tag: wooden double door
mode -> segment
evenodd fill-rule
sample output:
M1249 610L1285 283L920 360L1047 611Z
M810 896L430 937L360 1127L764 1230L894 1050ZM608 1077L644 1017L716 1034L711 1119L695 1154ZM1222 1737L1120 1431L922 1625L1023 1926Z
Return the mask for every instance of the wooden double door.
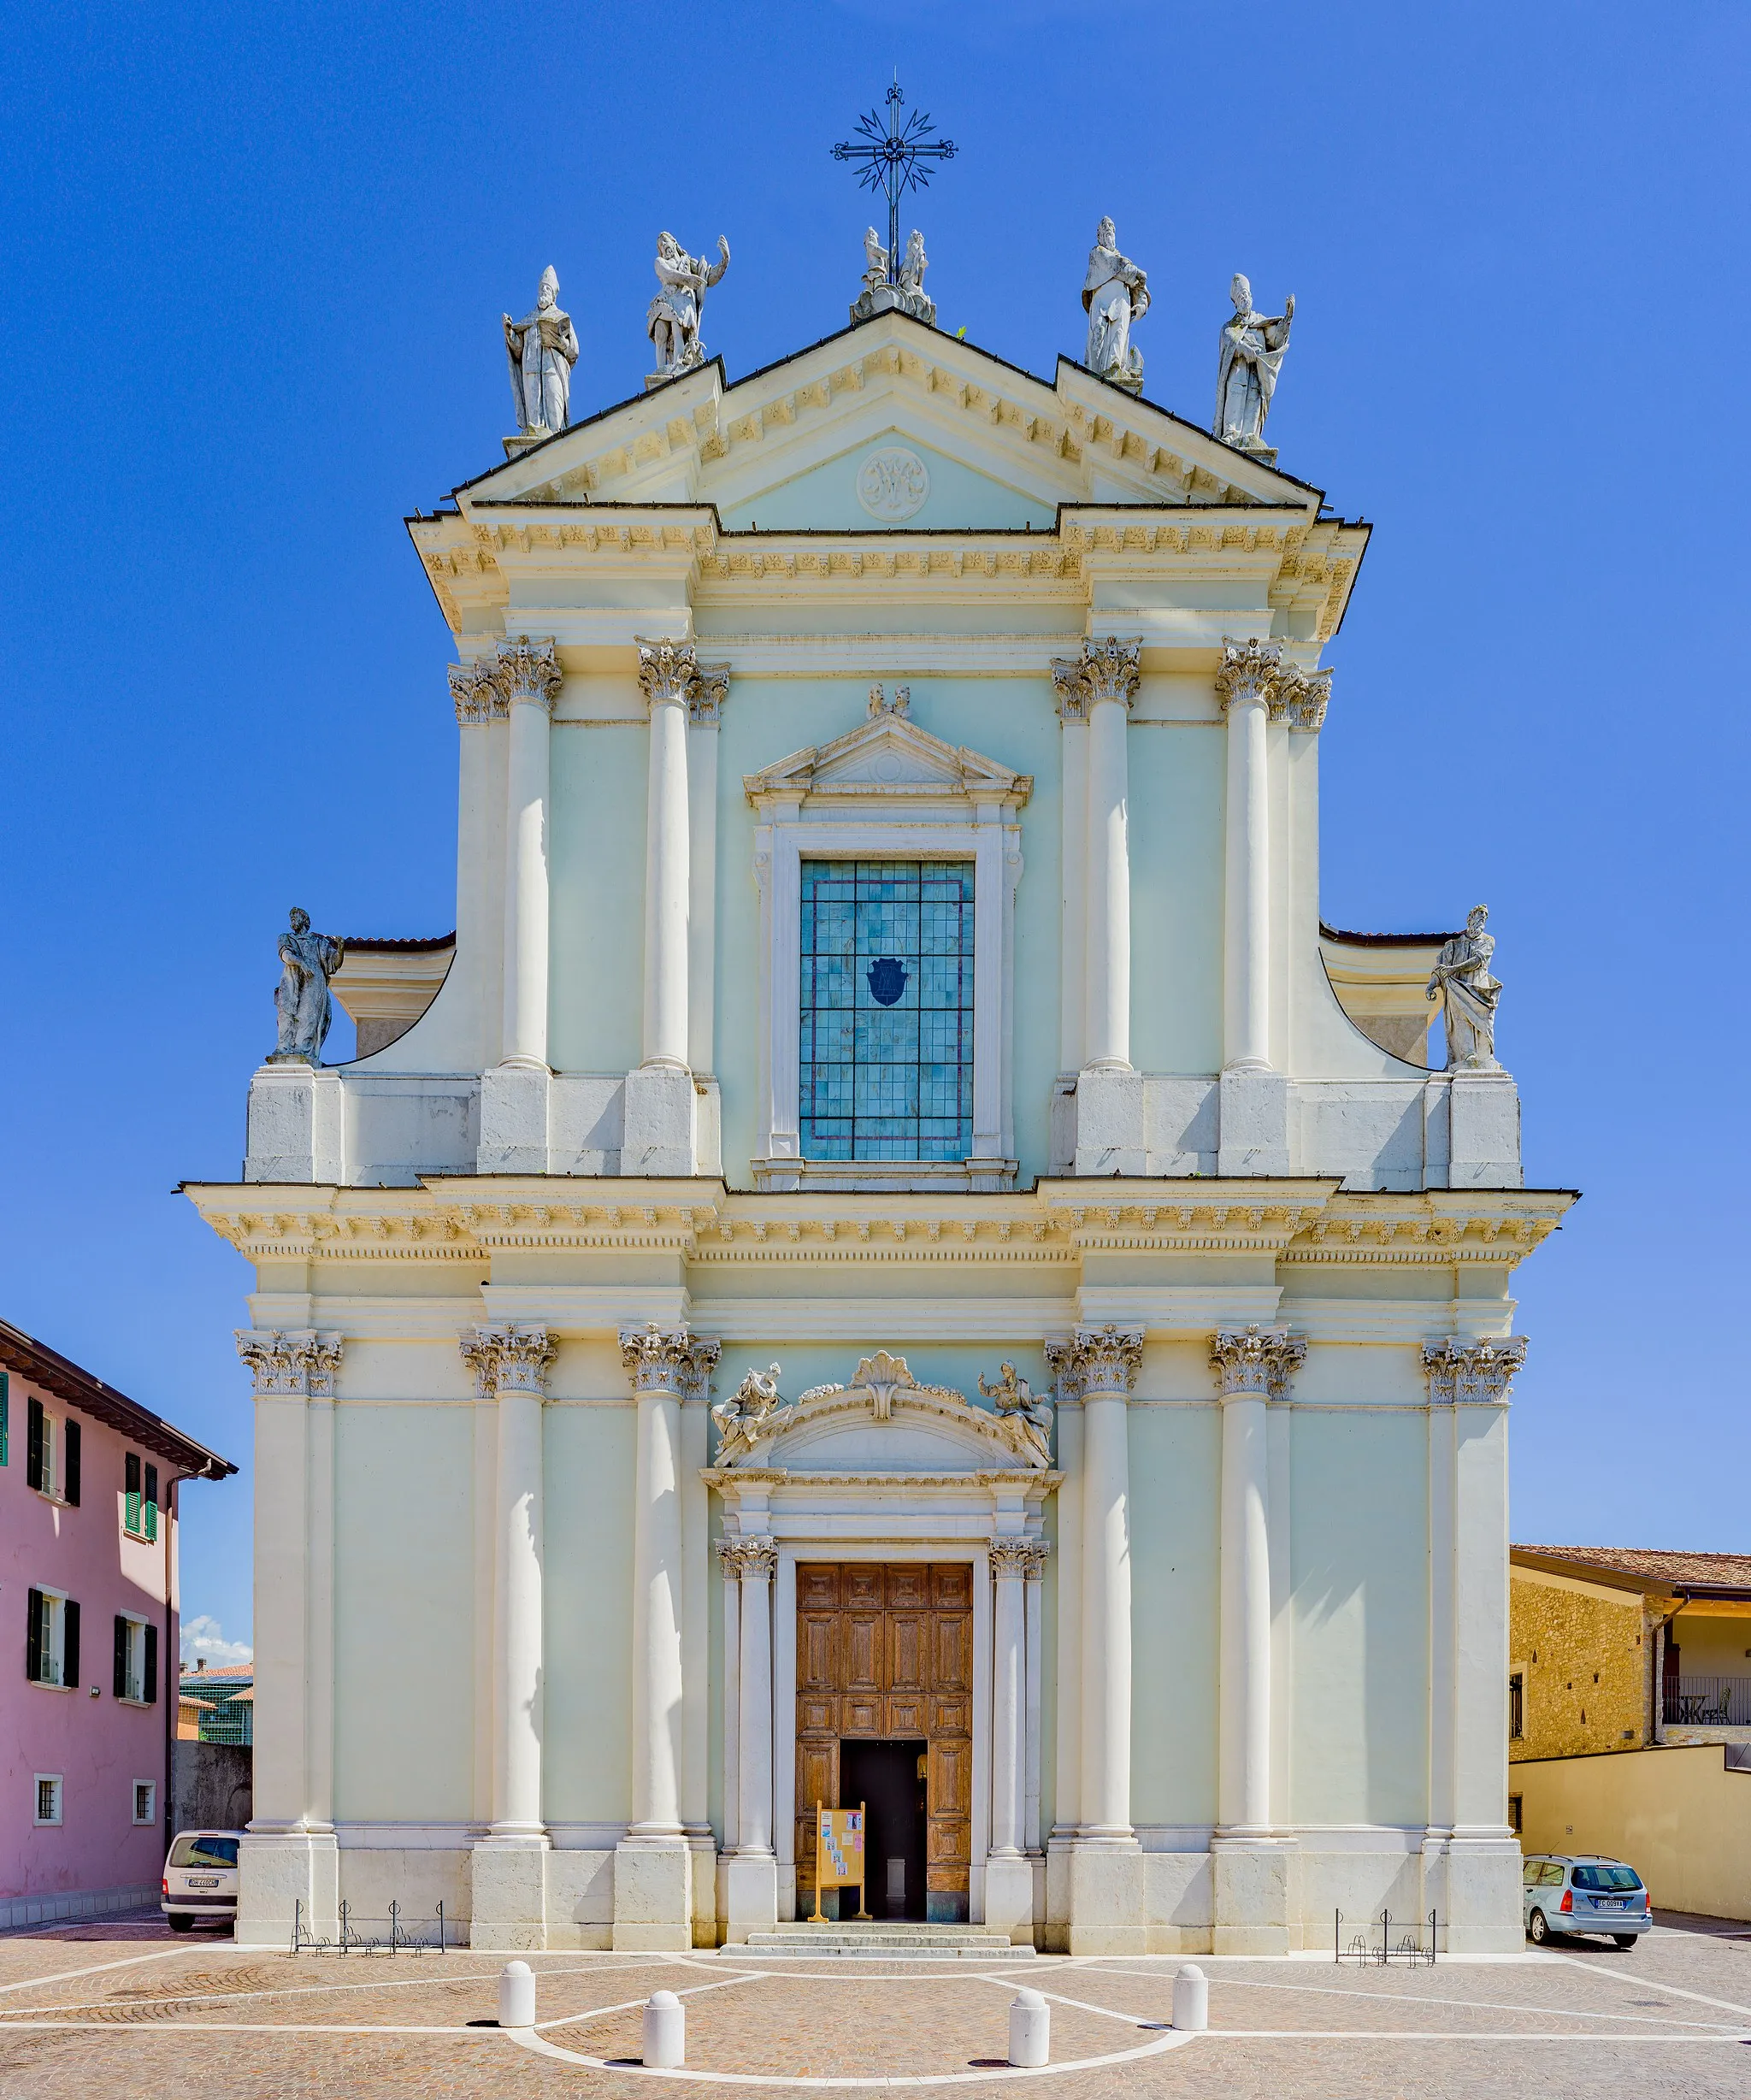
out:
M813 1887L814 1805L856 1806L841 1801L841 1743L854 1740L923 1741L927 1759L925 1871L927 1916L949 1922L968 1917L971 1836L973 1568L966 1562L945 1563L798 1563L796 1854L799 1891Z

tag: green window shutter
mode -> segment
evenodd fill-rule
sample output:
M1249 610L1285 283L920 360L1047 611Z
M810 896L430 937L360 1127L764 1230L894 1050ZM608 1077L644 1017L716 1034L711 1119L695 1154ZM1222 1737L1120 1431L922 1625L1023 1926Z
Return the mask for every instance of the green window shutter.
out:
M115 1698L122 1699L127 1696L127 1670L130 1640L130 1621L119 1613L114 1619L114 1637L112 1689Z
M149 1621L144 1627L144 1651L141 1696L147 1703L156 1703L158 1692L157 1678L158 1666L158 1628Z
M159 1478L158 1467L148 1463L144 1468L144 1535L149 1541L156 1542L158 1531L158 1507Z
M64 1424L63 1434L65 1479L62 1484L65 1501L70 1506L78 1506L80 1501L81 1483L81 1426L78 1421L69 1417Z
M62 1608L64 1615L62 1684L70 1687L77 1687L80 1675L80 1604L69 1597L64 1602Z
M27 1674L28 1681L42 1682L44 1660L42 1637L44 1614L44 1593L32 1587L27 1593Z
M44 1413L40 1401L32 1395L27 1398L27 1483L31 1489L40 1490L44 1484Z
M125 1456L125 1529L131 1533L139 1534L142 1527L142 1462L139 1454L129 1452Z

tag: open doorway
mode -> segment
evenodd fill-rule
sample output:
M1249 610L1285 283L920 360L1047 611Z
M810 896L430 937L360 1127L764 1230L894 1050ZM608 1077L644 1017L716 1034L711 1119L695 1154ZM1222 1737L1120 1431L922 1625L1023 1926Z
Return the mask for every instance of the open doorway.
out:
M840 1739L840 1807L866 1806L868 1819L866 1845L868 1908L876 1919L924 1920L926 1914L926 1855L928 1770L927 1743L922 1740L876 1741Z

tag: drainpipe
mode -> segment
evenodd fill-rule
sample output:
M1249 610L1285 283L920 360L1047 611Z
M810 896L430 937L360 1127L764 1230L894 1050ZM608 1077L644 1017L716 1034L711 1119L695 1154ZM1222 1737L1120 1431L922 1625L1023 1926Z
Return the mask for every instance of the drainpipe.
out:
M196 1476L169 1472L165 1484L168 1497L165 1508L168 1518L164 1536L165 1560L163 1586L164 1622L164 1655L160 1671L168 1674L170 1690L164 1693L163 1800L164 1849L168 1856L170 1839L174 1834L170 1827L174 1800L174 1746L180 1697L180 1658L175 1655L173 1560L178 1520L178 1488L182 1479Z

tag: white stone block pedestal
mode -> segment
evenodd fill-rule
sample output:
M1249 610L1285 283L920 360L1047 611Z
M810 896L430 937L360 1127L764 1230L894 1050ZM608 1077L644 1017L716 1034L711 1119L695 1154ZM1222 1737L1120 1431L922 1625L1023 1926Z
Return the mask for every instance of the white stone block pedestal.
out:
M546 1869L550 1848L545 1838L488 1838L478 1842L472 1849L470 1946L479 1950L502 1952L538 1950L545 1948Z
M1290 1928L1294 1849L1285 1843L1259 1839L1228 1840L1217 1838L1212 1847L1214 1908L1212 1951L1218 1955L1283 1955L1291 1951Z
M692 1850L683 1838L672 1840L628 1838L616 1848L612 1947L617 1951L687 1952L692 1947Z
M1142 1851L1135 1841L1077 1841L1071 1848L1070 1858L1069 1952L1074 1955L1132 1955L1147 1951Z
M344 1101L339 1074L300 1064L262 1065L251 1077L247 1111L247 1151L243 1178L251 1183L340 1183L344 1179Z
M332 1829L257 1830L252 1827L245 1833L239 1850L239 1901L234 1931L236 1945L286 1952L292 1945L296 1919L306 1932L327 1939L339 1936L339 1866L337 1840Z

